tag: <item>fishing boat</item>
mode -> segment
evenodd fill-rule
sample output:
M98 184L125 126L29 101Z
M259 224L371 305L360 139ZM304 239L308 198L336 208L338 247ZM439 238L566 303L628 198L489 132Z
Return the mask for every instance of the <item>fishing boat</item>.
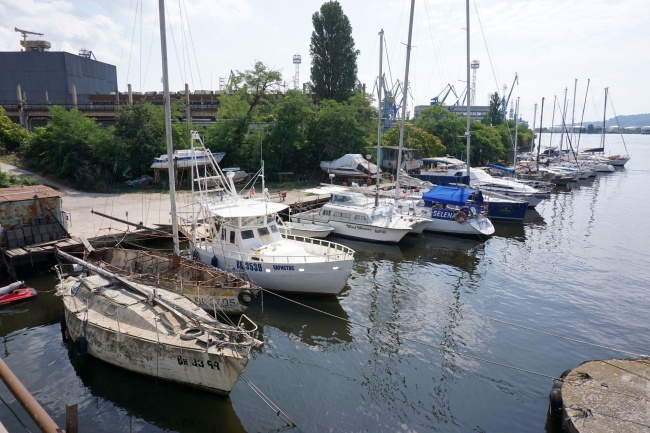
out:
M292 235L315 238L325 238L335 230L332 226L322 224L318 224L312 221L305 222L298 218L294 221L278 221L278 227L283 235Z
M214 313L243 314L261 293L261 289L253 284L237 276L197 261L186 258L180 258L174 261L174 255L139 249L111 248L103 248L88 252L85 261L105 269L130 281L168 290L190 298L201 307Z
M266 193L255 194L255 180L261 180L264 193L264 166L243 189L246 193L239 193L234 185L232 172L226 174L214 160L210 163L203 167L194 167L192 171L192 192L185 195L185 204L179 215L179 224L184 234L189 238L193 257L197 260L247 278L260 287L278 292L320 295L336 295L344 288L352 269L354 250L334 242L291 234L282 234L277 224L278 214L287 210L289 206L283 203L272 202ZM192 131L192 145L201 150L207 150L197 131Z
M14 304L26 301L37 296L37 291L30 287L25 287L24 281L17 281L1 288L0 289L0 307Z
M263 345L256 337L258 328L244 315L240 316L238 324L234 326L219 322L188 298L166 290L134 282L102 268L58 250L58 256L89 271L74 275L68 275L59 267L55 267L60 281L57 287L57 295L63 297L64 319L61 325L65 336L79 355L88 355L131 371L225 395L229 394L248 363L251 349ZM252 329L246 330L245 325Z
M208 160L207 155L203 152L193 152L189 149L174 150L173 158L174 164L177 169L185 169L189 168L194 164L205 164ZM164 154L157 158L156 157L150 167L152 169L167 170L169 166L168 163L169 159L167 154ZM211 154L212 159L213 157L219 163L223 158L226 152L216 152Z

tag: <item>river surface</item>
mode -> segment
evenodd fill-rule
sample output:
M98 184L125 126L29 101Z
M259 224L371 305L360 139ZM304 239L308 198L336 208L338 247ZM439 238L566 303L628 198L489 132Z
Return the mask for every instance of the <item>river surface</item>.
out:
M650 207L650 135L625 135L625 143L632 158L625 168L559 189L527 215L524 224L496 224L496 235L484 242L427 234L390 246L340 240L356 250L354 269L345 290L333 301L293 298L291 302L265 294L263 306L252 307L248 315L260 326L265 346L254 353L243 377L254 384L298 426L287 431L324 432L556 432L556 423L547 416L548 398L553 378L587 360L628 357L625 352L648 353L650 346L650 225L646 222ZM26 281L41 292L35 301L0 311L0 332L4 360L61 428L65 426L65 404L78 403L80 432L265 432L285 430L286 425L241 379L227 399L124 371L90 358L71 356L62 341L59 322L62 301L52 293L56 280L53 273L32 273ZM0 419L9 431L38 430L6 388L0 384ZM619 136L608 136L608 152L625 152ZM599 137L582 136L580 147L599 147ZM599 345L593 346L549 335L556 334ZM323 315L294 302L300 302L331 314Z

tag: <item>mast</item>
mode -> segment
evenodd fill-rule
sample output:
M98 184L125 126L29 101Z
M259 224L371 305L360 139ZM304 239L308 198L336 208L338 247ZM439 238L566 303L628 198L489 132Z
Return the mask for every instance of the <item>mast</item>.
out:
M469 0L466 0L466 51L467 55L466 64L467 101L466 124L466 144L467 172L467 176L470 177L470 165L471 167L470 158L470 119L471 107L469 95L470 89L470 29L469 6Z
M408 90L408 85L409 67L411 46L412 30L415 0L411 0L410 18L408 36L406 62L402 107L402 116L400 126L399 145L395 186L395 190L396 198L399 197L400 188L399 181L399 173L401 166L404 131L404 125L405 121Z
M167 49L166 40L165 12L164 0L159 0L160 32L163 81L163 88L165 115L165 123L168 163L171 212L172 230L174 247L173 253L175 257L180 257L180 251L178 231L178 224L176 210L175 183L172 136L171 123L171 110L169 90L168 75Z
M382 28L379 34L380 40L379 72L378 91L378 119L377 142L376 158L377 164L377 170L375 194L375 207L378 207L379 195L379 177L380 155L381 138L382 120L382 111L381 113L382 101L383 73L382 72L383 50L383 40L384 32Z
M538 172L539 169L539 155L541 147L543 127L543 112L545 99L546 98L542 97L541 105L540 122L540 130L537 151L536 166ZM533 141L533 148L534 146L534 139Z
M515 171L514 174L516 178L517 172L517 162L518 140L518 125L519 109L519 105L520 99L518 96L515 109L515 129L514 144L514 148L513 167ZM534 139L533 141L533 146L534 144Z
M607 101L608 95L608 88L605 88L605 99L603 117L603 123L601 137L601 147L603 148L603 152L604 154L605 134L606 114Z

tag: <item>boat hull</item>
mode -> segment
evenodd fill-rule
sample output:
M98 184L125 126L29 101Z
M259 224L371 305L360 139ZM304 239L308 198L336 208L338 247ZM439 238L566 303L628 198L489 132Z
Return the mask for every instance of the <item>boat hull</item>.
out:
M314 255L302 256L274 256L261 253L248 253L232 249L225 249L219 244L214 244L206 242L196 242L193 247L193 255L195 259L227 271L243 278L247 278L255 284L265 289L277 292L300 294L331 296L337 295L345 286L352 269L353 260L352 255L342 251L338 255L333 247L328 256L321 257Z
M521 222L524 220L529 205L525 202L518 203L510 202L494 202L490 201L488 204L488 217L495 220L516 221Z
M432 209L429 216L430 221L424 231L427 231L458 235L478 235L489 236L493 234L495 230L490 220L481 214L476 217L469 218L460 224L455 218L455 211L449 210L442 210Z
M200 344L198 337L183 333L182 328L171 330L162 321L165 310L141 297L132 294L128 296L121 291L99 286L88 289L76 277L70 277L59 285L59 293L63 298L66 336L70 339L75 350L81 355L88 355L130 371L199 388L222 395L229 394L248 362L249 354L247 350L222 346Z

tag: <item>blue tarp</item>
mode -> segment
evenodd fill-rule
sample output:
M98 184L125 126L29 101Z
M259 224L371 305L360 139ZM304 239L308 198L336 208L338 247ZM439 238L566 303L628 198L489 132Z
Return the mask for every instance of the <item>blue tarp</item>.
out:
M431 202L461 206L465 205L470 195L474 193L474 191L462 188L442 186L435 186L425 193L423 194L422 199L427 203Z
M512 168L505 167L494 164L488 163L487 166L488 167L494 168L505 171L511 173L515 173L515 170Z

